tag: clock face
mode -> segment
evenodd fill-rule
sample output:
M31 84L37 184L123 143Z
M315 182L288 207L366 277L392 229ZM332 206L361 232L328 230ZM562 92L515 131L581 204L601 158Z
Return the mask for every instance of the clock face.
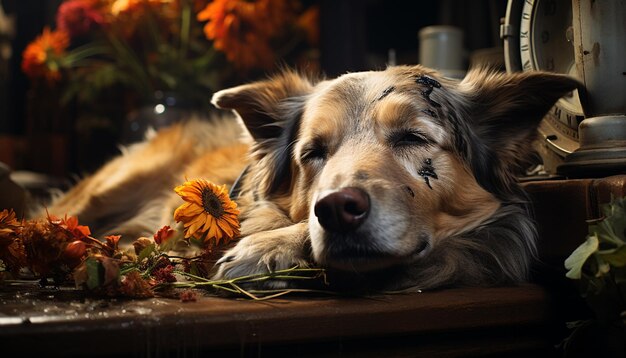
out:
M525 0L522 7L519 29L519 46L521 67L523 71L541 70L565 74L578 78L574 57L571 0ZM582 107L576 90L558 101L541 125L540 130L548 140L557 154L564 156L572 152L578 148L578 125L584 119Z

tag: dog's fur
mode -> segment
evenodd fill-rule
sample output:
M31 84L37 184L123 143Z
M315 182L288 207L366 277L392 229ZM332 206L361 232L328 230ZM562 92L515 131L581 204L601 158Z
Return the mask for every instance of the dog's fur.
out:
M449 80L422 66L399 66L376 72L350 73L333 80L313 81L289 70L271 79L216 92L212 101L218 108L233 109L248 131L241 136L236 121L226 115L208 122L193 120L172 127L135 146L78 185L49 209L53 213L75 215L101 233L121 233L131 237L148 234L171 221L173 209L181 203L171 189L185 178L203 177L217 183L231 183L248 164L239 197L242 239L219 261L218 277L231 277L309 264L380 280L376 285L387 289L414 288L424 289L453 285L489 285L519 282L528 278L530 262L535 254L535 229L528 211L526 198L514 178L515 168L530 152L538 123L558 98L577 87L577 81L559 75L544 73L502 74L483 69L470 72L463 81ZM350 196L355 190L367 207L337 224L325 224L321 202L325 198Z

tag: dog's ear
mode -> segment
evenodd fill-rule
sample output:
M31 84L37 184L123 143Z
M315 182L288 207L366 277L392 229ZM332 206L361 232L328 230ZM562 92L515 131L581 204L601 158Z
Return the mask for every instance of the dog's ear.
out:
M255 142L252 148L252 154L256 165L253 175L257 190L257 194L268 196L287 193L291 186L292 170L291 159L293 143L297 135L300 120L304 107L306 95L313 91L313 85L309 80L294 72L288 71L267 80L240 86L218 92L212 97L212 103L219 108L232 109L239 115L248 131L252 136Z
M502 192L497 188L510 187L516 170L534 152L532 144L537 135L537 127L542 119L559 98L577 88L580 84L575 79L562 75L544 72L528 72L509 74L482 69L470 71L458 87L466 100L465 105L466 112L469 116L469 124L474 139L470 139L471 155L470 161L476 176L483 186L492 192Z
M312 91L313 86L308 79L292 71L286 71L267 80L252 83L220 91L214 94L211 101L216 107L224 109L233 109L240 117L253 138L258 142L278 137L282 131L281 124L284 120L283 115L285 111L289 112L290 108L285 108L290 99L299 98L308 94Z
M544 72L528 72L509 74L481 69L470 71L460 86L469 100L469 113L472 120L472 125L480 138L490 146L498 150L521 144L528 144L527 139L533 136L540 121L559 98L577 88L579 84L575 79L562 75Z

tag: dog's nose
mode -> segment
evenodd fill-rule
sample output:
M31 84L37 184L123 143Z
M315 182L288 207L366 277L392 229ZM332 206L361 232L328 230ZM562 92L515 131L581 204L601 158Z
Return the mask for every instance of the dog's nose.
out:
M360 188L348 187L332 193L318 200L314 207L314 212L317 217L320 224L327 230L334 232L346 232L353 231L363 223L370 209L370 202L368 194Z

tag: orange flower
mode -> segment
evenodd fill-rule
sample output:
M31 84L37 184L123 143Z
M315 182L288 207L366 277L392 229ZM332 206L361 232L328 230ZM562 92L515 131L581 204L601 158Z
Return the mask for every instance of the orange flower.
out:
M204 179L197 179L186 182L175 188L176 193L186 202L176 209L174 216L175 221L184 223L185 233L185 238L193 237L200 238L206 236L207 239L214 239L217 245L221 239L224 243L231 240L239 235L239 224L238 219L239 211L235 202L231 201L227 193L225 185L220 187Z
M64 270L64 266L68 265L63 254L68 244L75 240L74 235L68 230L48 220L46 221L36 220L38 221L27 221L22 228L20 235L23 242L26 254L27 264L34 273L42 277L48 277L48 275L54 275L59 272Z
M0 235L13 233L21 226L21 222L17 220L15 211L11 209L5 209L0 212Z
M293 9L288 0L258 0L254 1L238 0L215 0L207 5L197 16L198 21L208 21L204 28L205 36L210 40L214 41L214 47L225 53L227 58L239 68L245 70L253 67L268 68L272 66L274 61L274 55L269 44L272 39L280 34L293 14Z
M55 276L73 268L80 263L80 259L86 255L88 246L86 243L95 239L89 237L90 233L89 227L78 224L78 218L66 215L62 220L48 214L47 220L39 220L25 221L20 231L20 238L25 250L26 264L34 273L44 278L50 275Z
M121 237L121 235L110 235L105 237L106 242L105 247L109 249L109 253L112 257L118 249L118 244Z
M43 33L27 46L23 53L22 65L22 69L30 78L45 78L50 84L58 81L61 77L60 71L61 65L60 61L66 50L69 45L69 36L64 30L52 31L47 27L43 29Z
M78 240L86 238L90 236L91 234L89 227L83 225L79 225L77 217L64 215L66 216L62 219L59 219L51 215L48 218L51 224L59 225L61 227L67 230Z
M58 28L66 32L71 36L82 36L88 34L88 32L100 26L104 23L104 16L97 7L96 0L70 0L62 3L58 9L56 19Z
M69 259L74 259L74 260L82 258L87 252L87 246L84 242L79 240L75 240L75 241L69 243L66 247L64 251L64 256Z
M175 232L170 226L166 225L160 229L155 233L153 237L154 241L157 245L160 245L165 242L169 239L174 236Z
M0 258L11 271L17 272L21 266L24 266L26 258L23 244L18 235L18 231L22 226L22 222L16 219L16 213L11 209L10 211L6 209L0 212Z

